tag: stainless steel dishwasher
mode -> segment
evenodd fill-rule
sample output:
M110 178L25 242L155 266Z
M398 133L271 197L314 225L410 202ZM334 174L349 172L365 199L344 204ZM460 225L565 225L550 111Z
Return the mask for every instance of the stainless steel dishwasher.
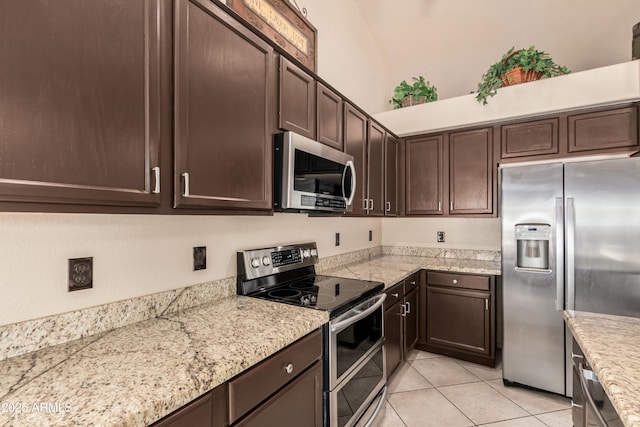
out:
M578 343L573 339L572 357L573 361L573 386L572 409L572 416L574 427L622 427L624 426L595 373L591 368Z

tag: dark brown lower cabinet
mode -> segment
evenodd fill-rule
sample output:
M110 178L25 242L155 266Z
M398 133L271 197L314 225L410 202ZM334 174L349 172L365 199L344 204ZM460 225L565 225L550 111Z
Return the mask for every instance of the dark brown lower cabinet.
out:
M421 327L418 348L431 352L441 354L490 366L495 366L495 276L453 273L427 272L426 283L421 286L420 297L423 310L420 314Z
M403 345L402 297L391 305L386 307L384 317L385 347L385 353L388 378L392 375L401 363L403 358ZM401 283L394 286L400 293L403 288L403 284Z
M188 404L154 424L153 427L226 427L230 426L255 427L272 427L289 426L322 427L323 420L322 337L321 330L319 329L302 338L227 382L217 387L210 392Z
M323 422L322 411L322 361L317 361L308 369L292 381L283 389L240 421L234 425L240 427L276 427L292 425L315 427L321 427Z
M385 307L384 327L385 331L385 345L387 372L389 378L406 358L408 354L415 346L418 340L418 325L419 305L418 292L421 272L419 272L389 288L386 292L387 296Z
M222 384L210 392L179 409L161 420L153 424L153 427L223 427L228 426L227 395L227 389L226 384Z

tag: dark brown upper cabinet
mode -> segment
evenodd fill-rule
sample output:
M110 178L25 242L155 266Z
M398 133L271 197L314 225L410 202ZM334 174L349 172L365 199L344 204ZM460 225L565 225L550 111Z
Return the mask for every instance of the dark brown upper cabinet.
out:
M280 129L292 131L312 139L316 139L316 84L314 78L292 63L282 56L280 56L279 71L279 125Z
M370 216L384 216L386 210L384 193L385 185L385 171L384 167L385 151L385 140L386 132L380 125L370 119L368 122L368 183L367 191L368 205L367 214Z
M321 82L316 82L317 114L317 140L322 143L343 152L343 131L344 103L341 97L326 87Z
M0 113L0 201L76 205L155 206L160 203L159 141L160 137L160 27L160 1L69 0L64 2L0 1L0 94Z
M354 157L354 165L356 172L356 185L355 194L352 211L347 215L361 216L366 214L368 209L367 176L367 117L357 109L345 102L344 121L344 136L345 152Z
M450 133L449 138L449 215L464 214L491 214L493 210L494 177L493 152L493 128L484 128L474 130Z
M398 191L398 187L399 183L398 176L399 167L398 163L399 155L399 143L398 139L387 133L385 141L385 160L384 164L385 168L385 216L396 216L399 214Z
M638 139L638 105L629 107L572 115L568 115L568 152L573 153L604 150L637 148L639 146Z
M531 121L527 122L510 124L501 126L501 158L504 159L543 155L559 154L559 118L550 118L548 119Z
M519 122L501 125L501 149L500 158L502 163L547 159L558 159L570 157L616 153L632 153L640 148L640 142L638 138L638 104L634 104L615 108L608 107L567 112L552 117L531 121Z
M405 141L405 215L443 215L443 207L446 203L443 192L445 175L443 168L445 164L444 159L445 152L443 134L410 138Z
M272 135L274 127L274 55L272 47L232 18L214 3L206 0L178 0L175 4L174 26L175 138L174 206L217 209L270 210L272 206Z

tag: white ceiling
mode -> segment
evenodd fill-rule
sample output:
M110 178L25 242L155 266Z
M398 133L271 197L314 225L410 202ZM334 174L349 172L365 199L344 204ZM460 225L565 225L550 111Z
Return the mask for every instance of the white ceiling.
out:
M640 0L538 0L527 2L509 0L353 0L361 12L390 67L389 95L397 82L422 74L438 87L440 99L467 94L476 89L483 73L511 47L521 48L533 45L550 53L556 62L567 66L574 72L631 60L632 26L640 21Z

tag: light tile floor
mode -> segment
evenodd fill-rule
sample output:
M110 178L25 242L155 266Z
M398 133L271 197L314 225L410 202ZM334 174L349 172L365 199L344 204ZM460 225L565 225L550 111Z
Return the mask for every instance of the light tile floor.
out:
M513 427L572 427L570 399L549 393L534 391L519 387L507 387L503 385L501 364L492 368L413 349L406 362L389 378L387 401L380 427L455 427L480 426Z

